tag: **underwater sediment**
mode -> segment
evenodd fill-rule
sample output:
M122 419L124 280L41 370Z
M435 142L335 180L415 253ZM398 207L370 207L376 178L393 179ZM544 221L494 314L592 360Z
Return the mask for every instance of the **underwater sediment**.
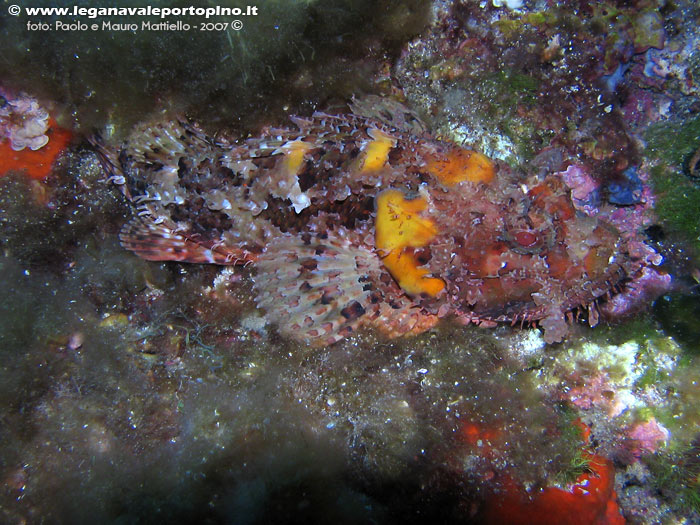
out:
M696 3L641 0L634 2L277 2L258 5L258 15L243 20L243 29L206 32L28 32L29 15L2 15L3 58L0 63L0 270L0 429L1 521L8 523L65 522L375 522L560 523L690 523L700 520L698 345L698 183L700 44ZM119 237L135 208L104 172L94 139L118 152L137 124L179 120L196 123L215 144L240 144L288 124L290 115L310 120L315 111L350 116L349 101L369 101L366 117L380 123L386 110L376 95L410 109L433 138L485 155L508 180L523 183L555 176L563 201L546 209L560 232L563 209L576 219L570 257L588 257L588 272L614 255L594 251L582 225L608 224L636 265L622 278L569 313L562 342L544 341L558 326L525 319L486 328L449 315L404 337L388 338L380 325L362 327L331 344L310 344L282 327L284 319L257 307L256 264L232 267L145 260L122 248ZM427 254L417 253L411 264L391 267L390 275L402 291L417 281L425 293L436 290L421 272ZM538 254L537 226L520 224L510 240L521 260ZM293 234L306 202L297 194L270 222ZM374 229L375 197L388 194L358 185L369 204L342 224ZM423 214L419 198L433 203L417 182L394 200L405 213ZM379 160L390 140L364 135ZM468 263L499 279L479 258ZM317 229L336 227L330 214ZM127 181L140 195L139 179ZM410 135L426 142L416 127Z

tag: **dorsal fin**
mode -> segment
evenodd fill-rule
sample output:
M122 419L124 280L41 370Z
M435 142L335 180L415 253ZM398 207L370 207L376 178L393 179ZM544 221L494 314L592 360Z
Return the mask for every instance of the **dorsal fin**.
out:
M155 124L151 123L137 127L130 135L125 149L133 158L135 162L146 164L161 164L165 166L177 167L178 160L183 156L194 156L207 149L213 147L212 141L199 128L181 119L162 121Z

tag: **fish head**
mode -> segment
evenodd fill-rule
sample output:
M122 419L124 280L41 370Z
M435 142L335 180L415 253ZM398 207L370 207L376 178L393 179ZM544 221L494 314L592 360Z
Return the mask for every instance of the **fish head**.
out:
M414 192L392 189L385 190L377 196L376 248L386 268L406 294L416 299L421 306L435 312L452 312L472 318L502 321L519 319L534 320L555 316L559 321L570 310L590 303L605 294L624 277L628 259L619 232L605 221L575 212L569 189L558 176L527 177L496 168L493 162L482 154L455 147L427 159L426 166L430 179Z

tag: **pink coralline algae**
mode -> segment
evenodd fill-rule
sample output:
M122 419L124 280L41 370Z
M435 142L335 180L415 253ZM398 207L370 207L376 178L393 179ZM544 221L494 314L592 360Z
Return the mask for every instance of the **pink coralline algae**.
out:
M20 151L26 148L36 151L46 145L49 139L46 133L49 127L49 114L44 108L40 106L37 100L24 94L14 97L7 97L0 89L0 140L8 140L13 151Z
M639 423L632 427L628 435L633 441L632 452L637 458L644 454L652 453L656 451L662 443L668 441L670 434L668 430L661 425L653 417L648 421L643 423Z
M593 178L585 166L578 164L572 164L565 171L558 173L570 189L574 205L576 209L590 216L596 215L599 212L596 206L599 195L599 188L600 184Z
M599 311L608 317L623 317L638 311L651 301L670 290L672 283L671 276L656 268L663 263L663 257L641 239L639 232L651 225L653 218L654 197L649 187L645 183L648 177L644 172L631 168L626 171L631 173L622 182L610 183L605 189L601 181L596 180L585 165L573 164L559 174L571 190L572 201L578 211L589 216L602 218L619 230L622 237L627 240L630 256L641 263L641 270L630 276L631 280L622 288L621 292L599 306ZM616 203L629 198L630 205L621 206ZM609 194L606 203L601 196L604 189ZM632 180L628 186L623 183Z
M584 381L580 386L575 386L570 389L567 396L573 405L582 410L588 410L595 407L603 409L612 417L620 415L627 406L615 396L616 386L611 383L608 374L601 372L593 377Z

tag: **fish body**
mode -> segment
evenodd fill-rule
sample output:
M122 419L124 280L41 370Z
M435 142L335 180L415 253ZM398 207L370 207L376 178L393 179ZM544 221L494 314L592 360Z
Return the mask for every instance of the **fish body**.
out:
M293 126L263 130L260 136L231 143L208 137L195 126L176 120L138 127L120 149L107 155L108 170L136 205L137 217L124 227L120 236L123 246L145 259L228 265L253 264L257 303L284 334L314 344L330 344L370 324L392 336L422 332L447 315L478 323L540 321L548 341L560 341L567 331L566 318L572 310L591 306L636 268L619 233L606 222L576 213L568 187L557 176L524 176L476 152L432 138L416 116L398 103L373 99L355 103L351 115L315 114L309 118L292 117ZM589 323L597 322L596 309L589 307Z

